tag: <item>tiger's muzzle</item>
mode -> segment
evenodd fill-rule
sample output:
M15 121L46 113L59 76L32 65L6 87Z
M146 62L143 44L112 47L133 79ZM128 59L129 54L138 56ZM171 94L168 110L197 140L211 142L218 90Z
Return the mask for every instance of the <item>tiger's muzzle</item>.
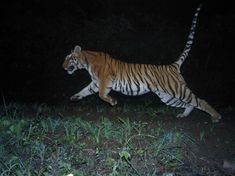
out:
M78 68L73 65L71 65L66 69L64 70L66 70L68 74L73 74L77 69Z

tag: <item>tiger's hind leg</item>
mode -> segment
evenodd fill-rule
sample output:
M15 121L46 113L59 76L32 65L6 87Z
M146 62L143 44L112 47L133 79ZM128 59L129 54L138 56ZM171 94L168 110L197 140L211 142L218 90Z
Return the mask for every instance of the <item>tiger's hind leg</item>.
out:
M154 92L158 95L162 102L163 102L167 105L174 107L178 107L185 108L184 112L180 114L177 115L177 117L185 117L189 115L194 108L196 108L208 113L209 115L210 113L212 122L219 122L220 118L221 120L221 115L204 100L201 99L197 97L193 94L189 88L185 87L185 95L182 95L178 98L174 97L171 95L167 93L163 92ZM184 98L181 98L182 97Z
M167 105L174 107L178 107L185 108L184 112L177 115L177 117L181 117L180 118L186 117L191 113L194 108L195 107L184 102L178 98L173 97L173 96L168 94L164 92L154 92L158 95L162 102L163 102Z
M212 123L219 122L220 118L221 120L221 115L210 105L204 100L199 98L186 86L182 86L181 89L184 93L182 96L180 93L180 97L183 97L182 100L183 101L189 105L190 105L209 114L210 114L212 122L214 122Z
M186 105L185 108L184 112L177 115L177 117L184 118L182 117L187 117L192 111L194 108L194 107L190 105Z
M220 118L221 120L221 115L212 107L204 100L197 98L198 104L196 107L197 108L210 114L211 115L211 119L213 123L219 122Z

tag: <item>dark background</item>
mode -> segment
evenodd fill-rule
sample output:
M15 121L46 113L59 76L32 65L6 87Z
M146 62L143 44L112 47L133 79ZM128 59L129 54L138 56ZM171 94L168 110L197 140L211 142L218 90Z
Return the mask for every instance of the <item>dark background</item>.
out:
M68 97L75 93L90 82L88 73L80 70L71 76L66 74L61 65L66 55L78 44L84 49L107 52L114 57L127 62L161 64L169 64L176 60L184 48L193 16L196 8L201 1L195 0L185 1L155 0L93 0L84 0L50 1L33 0L24 2L20 1L10 4L1 5L2 18L1 25L1 39L0 43L1 49L0 67L1 73L1 92L6 101L60 103L68 100ZM203 6L199 16L194 45L187 60L182 67L182 72L190 88L198 95L217 107L234 106L234 98L235 78L233 62L235 58L234 50L235 14L233 6L226 1L203 1ZM140 96L140 100L152 97L152 95Z

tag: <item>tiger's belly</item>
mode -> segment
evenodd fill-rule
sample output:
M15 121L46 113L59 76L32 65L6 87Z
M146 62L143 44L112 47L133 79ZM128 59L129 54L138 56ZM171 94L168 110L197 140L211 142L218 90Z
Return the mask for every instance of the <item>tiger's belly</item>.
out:
M113 90L119 92L126 95L132 96L141 95L149 92L150 91L147 85L143 84L144 83L139 84L135 82L119 81L117 81L113 84L112 89Z

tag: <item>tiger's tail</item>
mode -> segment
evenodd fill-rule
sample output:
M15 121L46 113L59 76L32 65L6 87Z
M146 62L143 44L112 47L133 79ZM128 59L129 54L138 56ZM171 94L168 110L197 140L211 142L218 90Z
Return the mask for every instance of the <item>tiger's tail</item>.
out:
M175 64L180 72L180 68L183 63L186 59L187 58L192 46L194 38L196 25L199 12L200 12L202 4L200 4L197 8L195 13L194 16L191 26L189 35L188 36L187 41L185 47L183 51L176 62L174 62L174 66Z

